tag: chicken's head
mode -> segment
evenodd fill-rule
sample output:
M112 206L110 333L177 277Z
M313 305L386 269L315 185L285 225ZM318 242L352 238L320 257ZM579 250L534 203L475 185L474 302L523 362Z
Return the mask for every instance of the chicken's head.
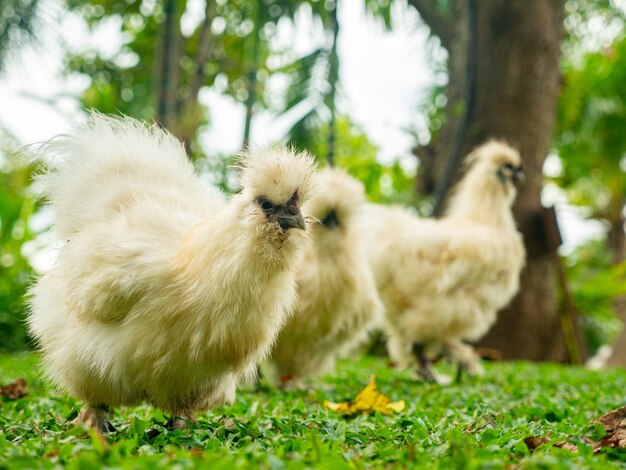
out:
M339 169L325 168L318 173L319 184L323 189L315 194L307 203L304 208L304 212L318 220L319 224L314 225L315 236L321 236L339 231L345 231L348 225L348 220L365 201L365 191L362 183L352 177L344 171Z
M479 176L483 183L494 187L495 192L504 193L506 199L512 204L517 192L517 188L524 179L524 173L519 152L503 142L492 140L474 150L468 157L468 162L470 165L470 173Z
M248 207L248 216L251 222L272 233L287 238L293 230L306 230L306 222L301 210L303 204L309 197L313 189L314 183L315 163L313 158L305 152L299 153L287 148L267 148L250 154L246 153L239 158L241 177L241 191L240 196Z

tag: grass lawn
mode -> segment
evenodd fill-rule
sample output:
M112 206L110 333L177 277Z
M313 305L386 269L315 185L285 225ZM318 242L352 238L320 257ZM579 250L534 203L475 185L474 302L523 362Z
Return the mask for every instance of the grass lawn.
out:
M37 355L0 356L0 383L5 384L23 376L28 381L29 395L16 401L0 401L0 468L93 468L99 466L114 468L247 468L259 466L267 468L357 468L380 467L473 468L518 466L526 468L620 468L626 465L626 450L607 450L595 455L580 436L598 437L597 427L589 426L591 420L626 403L626 371L596 373L573 367L519 363L486 364L487 376L463 384L444 387L414 382L409 371L396 371L386 368L384 359L367 357L355 363L341 362L337 375L320 381L309 391L282 392L268 387L259 392L240 391L235 405L201 415L193 430L167 432L162 427L167 418L160 412L144 406L116 411L112 420L118 431L106 437L108 444L84 429L65 425L65 420L75 415L80 403L49 389L40 378ZM403 412L392 416L376 415L346 419L322 407L324 399L336 402L353 398L367 383L371 373L376 373L378 388L393 400L405 399L407 406ZM576 454L547 444L530 453L523 441L524 437L545 435L557 442L568 439L579 446ZM164 431L151 439L146 432L154 428Z

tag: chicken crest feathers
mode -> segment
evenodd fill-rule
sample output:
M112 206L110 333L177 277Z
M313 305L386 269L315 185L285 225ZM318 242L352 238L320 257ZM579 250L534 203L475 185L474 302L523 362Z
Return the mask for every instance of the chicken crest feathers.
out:
M300 200L307 200L316 187L315 174L316 164L314 158L306 152L296 152L293 148L279 147L267 147L257 149L250 153L244 152L238 156L238 167L240 174L240 185L243 191L248 192L252 198L264 196L277 205L285 204L293 195L297 191Z
M496 165L500 165L506 163L510 163L516 166L521 165L521 158L518 150L517 150L504 141L492 139L474 149L465 159L465 163L471 168L472 165L479 163L491 163Z
M316 195L307 202L304 209L306 213L320 219L326 216L329 212L333 210L337 212L340 219L348 216L362 205L366 200L364 187L362 183L349 175L346 171L336 168L324 168L318 172L318 182L323 191L318 191Z

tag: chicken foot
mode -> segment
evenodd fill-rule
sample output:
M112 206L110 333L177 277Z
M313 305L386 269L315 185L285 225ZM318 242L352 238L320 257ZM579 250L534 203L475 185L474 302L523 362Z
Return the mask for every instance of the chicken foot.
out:
M77 425L84 424L94 429L102 434L105 432L114 432L117 430L109 420L108 417L109 408L105 405L85 405L80 411L77 417L69 423L72 425Z
M181 414L171 418L166 422L165 427L168 431L188 429L189 427L189 423L196 424L198 423L193 417L191 413L181 413Z
M481 376L485 373L479 357L471 346L460 341L453 341L448 346L448 353L452 362L457 364L456 383L461 382L463 375L467 375L468 379L474 376Z
M423 343L414 343L412 349L417 361L417 373L419 377L423 380L427 382L437 382L435 375L432 369L432 363L430 359L426 356L425 351L425 347Z

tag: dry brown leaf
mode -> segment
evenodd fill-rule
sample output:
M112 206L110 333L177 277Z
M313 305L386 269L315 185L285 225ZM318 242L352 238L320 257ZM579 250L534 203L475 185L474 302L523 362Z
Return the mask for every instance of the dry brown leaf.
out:
M550 438L546 436L538 437L534 436L530 436L526 438L525 437L524 441L530 451L532 452L542 445L550 442ZM553 444L553 447L562 448L574 453L579 451L576 445L566 440Z
M526 445L531 452L543 444L547 444L550 440L548 437L544 436L543 437L529 436L524 439L524 441Z
M16 380L16 381L5 386L0 387L0 397L5 397L10 400L16 400L23 397L27 395L28 391L26 381L22 378L21 378Z
M568 441L563 441L561 442L555 443L554 446L558 448L562 448L571 452L574 453L578 452L578 449L576 445Z
M359 413L364 414L375 411L385 414L399 413L404 410L405 406L404 400L393 402L378 390L375 381L375 377L373 374L370 379L370 383L358 394L354 401L350 402L335 403L327 401L323 402L325 407L346 416L351 416Z
M626 406L622 406L622 407L607 413L591 424L595 424L598 423L604 426L606 434L597 442L590 442L595 452L599 452L602 448L626 448Z
M604 448L626 448L626 405L607 413L598 419L591 422L590 424L600 424L604 427L606 434L598 441L594 441L586 437L582 437L585 442L592 446L594 453L600 452ZM547 436L539 437L531 436L524 439L525 443L531 452L541 445L551 441ZM555 447L563 448L572 452L578 452L577 446L567 440L566 441L555 443Z

